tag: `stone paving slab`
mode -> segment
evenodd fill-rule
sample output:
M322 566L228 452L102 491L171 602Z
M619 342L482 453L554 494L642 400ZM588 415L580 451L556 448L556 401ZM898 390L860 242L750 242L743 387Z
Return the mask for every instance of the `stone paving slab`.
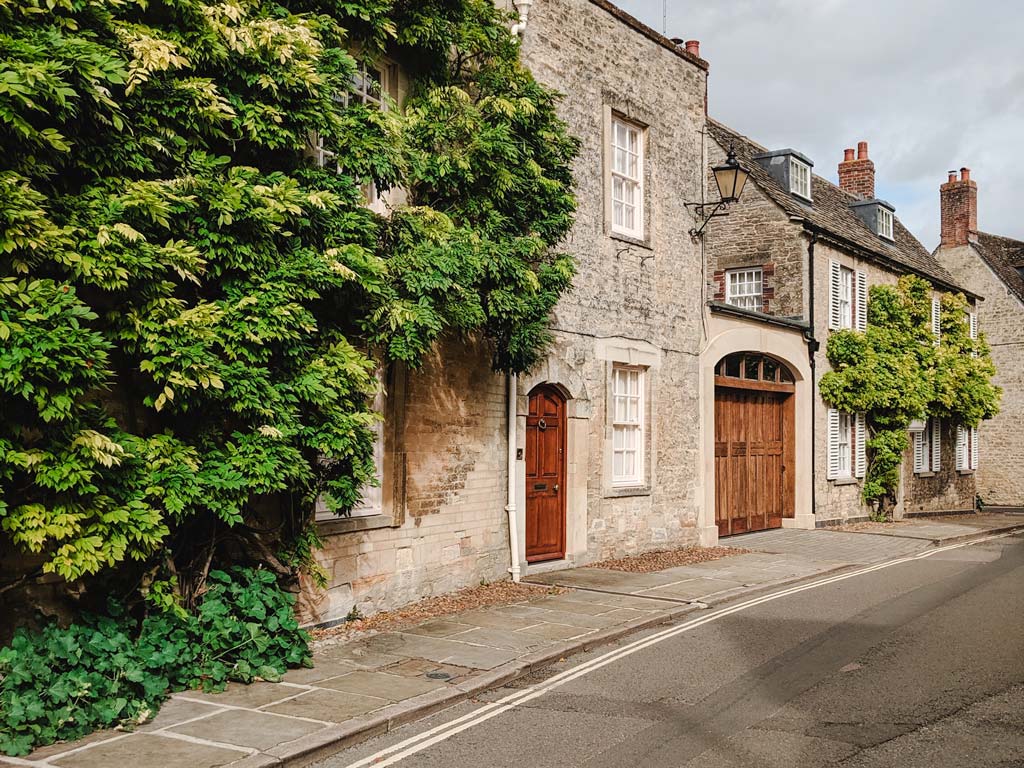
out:
M415 627L317 648L314 669L290 670L282 683L231 684L224 693L210 694L194 691L173 695L154 720L130 734L109 730L72 743L52 745L21 759L0 757L0 764L46 768L106 768L117 766L149 768L257 768L306 763L514 679L563 656L613 640L638 629L672 621L688 613L755 591L836 570L898 557L932 547L932 539L868 532L805 531L786 529L734 537L733 542L754 552L644 575L584 567L529 577L530 581L571 587L572 592L517 604L478 609L440 619L429 619ZM1024 524L1019 517L979 524L931 519L924 526L969 526L975 535Z
M1024 529L1024 523L1019 515L1000 513L979 513L981 514L961 515L942 518L932 517L911 517L892 523L862 523L843 531L854 533L927 540L938 546L978 535L993 530L1005 531L1015 529Z

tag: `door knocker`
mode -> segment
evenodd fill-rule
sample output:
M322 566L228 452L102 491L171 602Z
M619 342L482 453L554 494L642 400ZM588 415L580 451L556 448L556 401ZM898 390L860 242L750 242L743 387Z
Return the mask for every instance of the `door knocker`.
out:
M537 425L538 429L542 431L546 430L546 423L545 419L542 418L538 420Z

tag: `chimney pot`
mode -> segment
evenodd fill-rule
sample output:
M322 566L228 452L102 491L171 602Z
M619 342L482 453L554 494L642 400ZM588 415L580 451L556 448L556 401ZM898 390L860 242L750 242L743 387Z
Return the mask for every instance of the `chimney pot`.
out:
M686 52L698 57L700 56L700 41L696 40L689 40L685 42L685 48Z
M850 162L854 160L854 148L848 148L844 150L844 162Z
M684 46L685 42L683 38L673 37L670 42L674 43L678 48Z
M970 169L965 167L960 169L961 175L961 181L970 181Z
M868 143L865 141L859 141L857 148L857 159L862 160L868 160Z
M948 183L952 183L957 181L957 170L949 170L948 173Z

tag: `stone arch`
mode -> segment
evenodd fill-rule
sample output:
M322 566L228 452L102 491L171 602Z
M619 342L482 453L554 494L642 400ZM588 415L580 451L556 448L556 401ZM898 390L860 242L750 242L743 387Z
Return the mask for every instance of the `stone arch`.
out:
M708 342L701 356L701 400L702 448L701 471L704 501L698 516L702 545L714 544L719 536L715 522L715 371L719 362L730 353L749 352L770 356L786 366L795 378L795 428L796 446L795 517L782 521L785 527L814 527L814 516L811 502L812 466L812 398L816 397L807 351L807 342L800 330L775 327L746 319L711 315Z

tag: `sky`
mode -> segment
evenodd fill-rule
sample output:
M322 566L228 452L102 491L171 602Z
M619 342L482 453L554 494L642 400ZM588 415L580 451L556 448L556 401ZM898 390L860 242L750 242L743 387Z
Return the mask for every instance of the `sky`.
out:
M795 148L815 161L814 172L834 182L844 149L866 139L876 170L876 195L895 205L899 219L931 250L939 240L939 187L951 169L970 168L979 190L979 230L1024 240L1024 45L1024 2L1013 0L741 0L667 0L667 29L663 29L663 0L614 0L619 6L666 36L701 40L701 56L710 62L709 114L771 149Z

